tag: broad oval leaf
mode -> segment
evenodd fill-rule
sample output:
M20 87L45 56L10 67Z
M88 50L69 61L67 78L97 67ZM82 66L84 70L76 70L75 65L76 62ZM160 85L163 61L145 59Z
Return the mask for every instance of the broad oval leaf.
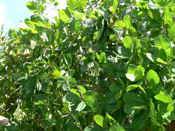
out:
M64 22L65 24L69 22L69 17L66 13L65 10L59 10L59 16L60 20Z
M83 101L79 103L76 109L76 110L80 112L80 111L84 110L84 109L86 106L85 102Z
M103 125L104 117L101 115L95 115L94 118L95 122L100 126L103 127Z
M160 79L158 75L154 70L150 69L147 73L146 77L149 83L152 84L150 83L154 82L154 84L158 84L160 81Z
M140 65L137 66L137 67L133 65L129 65L126 75L126 76L129 80L133 82L141 80L144 75L145 69Z
M154 96L155 99L161 101L165 103L173 102L173 101L170 95L166 94L162 92Z
M123 45L124 43L125 48L129 48L130 49L132 45L132 38L129 36L125 36L123 40Z

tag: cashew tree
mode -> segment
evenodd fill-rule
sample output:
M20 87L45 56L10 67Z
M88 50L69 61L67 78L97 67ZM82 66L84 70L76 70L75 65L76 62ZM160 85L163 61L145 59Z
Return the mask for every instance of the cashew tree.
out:
M48 5L56 7L60 4L55 0L30 0L26 5L33 14L30 18L26 18L24 21L27 26L9 30L8 35L4 36L1 29L0 38L0 115L3 115L9 119L8 125L0 125L0 129L6 131L18 131L22 130L29 131L115 131L152 131L156 130L163 131L167 129L173 129L175 117L175 47L175 0L67 0L67 7L64 9L56 9L57 14L52 21L44 15Z

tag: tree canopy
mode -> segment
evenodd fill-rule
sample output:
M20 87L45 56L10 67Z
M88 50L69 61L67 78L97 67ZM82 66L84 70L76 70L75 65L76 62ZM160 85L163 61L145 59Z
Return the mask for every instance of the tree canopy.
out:
M9 118L9 124L0 126L0 130L11 131L17 131L21 130L30 131L97 131L132 131L155 130L166 131L165 127L175 119L175 60L175 0L67 0L67 8L59 10L57 15L51 23L48 18L43 15L48 4L58 6L59 3L54 0L30 0L26 5L33 14L30 18L25 18L25 24L29 27L20 27L16 29L10 29L7 36L2 35L3 30L0 31L0 114Z

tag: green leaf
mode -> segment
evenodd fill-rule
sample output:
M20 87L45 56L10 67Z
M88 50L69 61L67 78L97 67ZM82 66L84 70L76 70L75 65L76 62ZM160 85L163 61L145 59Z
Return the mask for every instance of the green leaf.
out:
M135 131L140 130L142 129L142 131L144 126L145 126L147 119L147 112L145 111L141 111L139 114L135 115L132 119L132 127L133 127Z
M98 58L99 63L102 63L106 62L106 54L107 53L103 52L101 53L99 54L101 55L96 54L97 60Z
M33 1L28 1L26 4L27 8L33 12L36 12L37 8L37 3Z
M171 115L171 111L172 112L174 108L173 103L164 103L160 101L159 101L157 106L158 110L158 114L164 119L169 119L167 118Z
M125 36L123 40L123 45L124 43L125 48L127 48L131 49L132 43L132 38L129 36Z
M62 88L64 91L68 91L70 89L70 85L69 84L65 82L66 83L63 82L62 84Z
M127 114L132 115L139 112L140 110L145 109L147 108L147 104L145 100L138 94L131 92L127 92L123 97L124 102L126 103L124 107L124 110Z
M69 91L73 93L74 94L75 94L80 97L80 93L78 92L79 91L73 88L69 89Z
M103 31L104 30L99 30L101 31L96 31L94 34L93 39L95 40L99 40L101 38Z
M63 103L74 104L78 103L80 101L80 97L77 95L71 92L67 93L62 99Z
M128 92L137 88L139 88L143 89L140 85L136 84L132 85L129 85L126 90L126 92Z
M66 25L69 21L69 17L65 11L66 10L59 10L59 16L60 20L64 22Z
M147 58L154 63L157 62L162 63L160 64L165 64L166 66L167 62L166 62L162 59L154 55L154 56L150 53L146 53Z
M80 21L78 21L74 19L72 20L70 26L71 24L71 28L72 32L78 32L80 28Z
M155 59L151 53L146 53L147 58L151 61L154 62L155 62Z
M76 79L74 78L70 78L69 81L69 83L71 87L75 87L77 82L76 83Z
M79 13L79 12L74 11L73 13L74 14L74 16L76 19L83 20L84 17L85 15L84 13ZM79 22L79 21L78 21ZM79 24L79 23L78 23Z
M116 0L110 0L110 6L109 10L115 14L116 8L117 10L118 2L117 0Z
M109 87L112 92L121 92L119 91L123 88L121 86L114 84L110 85Z
M130 29L132 25L131 24L131 17L129 15L125 15L123 18L125 25L126 28L129 29Z
M81 12L83 12L85 7L86 7L87 3L87 0L67 0L67 7L70 12L76 11Z
M165 50L169 48L170 48L170 43L167 38L163 35L160 35L159 38L158 36L154 42L155 46L159 48L159 49L163 48Z
M133 38L135 42L135 48L141 48L142 45L141 44L138 38L136 37Z
M163 59L160 58L157 58L157 62L159 62L159 63L167 65L167 61L166 63Z
M125 130L122 126L118 125L114 125L108 130L111 131L125 131Z
M166 6L165 6L164 10L165 8L164 15L164 24L166 25L167 24L171 26L173 24L173 20L172 15L170 11L170 8Z
M82 92L82 94L86 93L86 89L82 86L79 85L78 87L81 94Z
M155 0L153 1L157 3L157 5L161 6L165 6L167 2L168 2L170 1L159 0Z
M115 67L113 63L107 62L108 63L104 63L102 66L105 73L113 74L115 70Z
M175 24L174 24L168 28L168 36L171 41L175 42Z
M113 96L116 96L116 93L113 93L111 92L107 94L105 99L107 103L112 104L112 103L116 103L117 99ZM119 91L119 93L120 93L120 92Z
M174 106L174 108L169 117L171 121L172 120L175 120L175 104L173 104Z
M150 106L149 117L153 117L155 113L155 106L152 99L150 97Z
M55 79L58 79L59 77L62 77L61 71L55 67L54 67L55 68L52 74L54 76ZM61 79L62 79L62 78ZM64 79L64 78L63 78ZM65 81L65 80L64 81Z
M76 111L80 112L85 109L86 105L84 101L83 101L79 103L76 109Z
M153 97L156 98L154 99L161 101L165 103L172 103L173 101L170 95L163 93L165 92L161 92Z
M95 92L91 91L87 91L87 92L83 94L83 99L86 104L90 107L91 107L91 108L94 112L98 111L99 108L97 96L99 95Z
M61 77L58 78L58 83L66 83L67 82L65 78Z
M35 80L30 80L29 78L29 80L25 85L23 88L22 92L22 96L26 99L27 99L31 98L34 92L35 86L36 86L36 82L33 81Z
M66 65L71 66L72 64L72 54L71 53L67 53L64 58Z
M106 113L104 121L104 126L106 126L110 125L110 126L118 124L118 123L111 115L106 112Z
M30 19L25 19L25 21L26 25L34 29L36 28L36 25L35 27L36 23L29 20Z
M133 65L129 65L126 75L126 76L129 80L133 82L141 80L144 75L145 69L140 65L137 66L137 67Z
M115 22L115 26L120 29L121 29L125 27L125 23L121 20L119 20Z
M103 127L103 125L104 117L101 115L95 115L94 118L95 122L100 126Z
M160 79L158 75L154 70L150 69L147 73L146 78L150 84L153 82L155 83L153 84L158 84L160 81Z
M111 34L109 38L111 41L116 42L117 38L118 37L114 34Z

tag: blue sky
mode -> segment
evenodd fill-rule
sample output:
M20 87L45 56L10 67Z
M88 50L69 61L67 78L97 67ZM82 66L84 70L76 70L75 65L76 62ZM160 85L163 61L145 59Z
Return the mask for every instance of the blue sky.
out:
M26 4L27 0L0 0L0 28L2 24L4 24L5 32L7 32L9 28L14 27L20 26L19 25L20 21L24 21L24 19L31 16L33 14L27 9ZM59 4L59 8L64 8L66 5L66 0L56 0L58 1L60 5Z

